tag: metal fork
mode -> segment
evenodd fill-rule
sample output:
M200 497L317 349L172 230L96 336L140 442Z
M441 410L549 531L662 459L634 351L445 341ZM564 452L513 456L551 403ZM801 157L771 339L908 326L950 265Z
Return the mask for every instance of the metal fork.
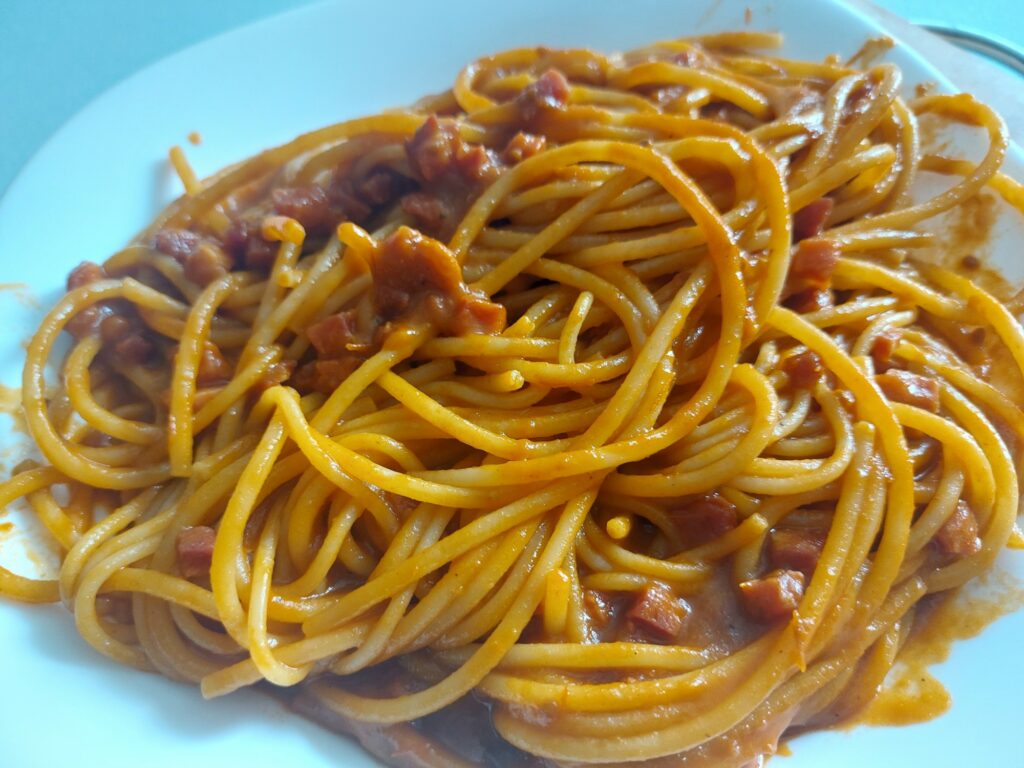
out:
M1024 77L1024 53L1013 44L999 37L967 29L928 22L924 22L917 25L941 37L963 49L978 53L1009 68Z

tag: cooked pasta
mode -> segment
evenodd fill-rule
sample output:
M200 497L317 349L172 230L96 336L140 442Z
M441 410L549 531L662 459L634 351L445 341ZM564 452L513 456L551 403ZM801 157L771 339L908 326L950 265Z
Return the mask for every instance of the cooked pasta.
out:
M0 489L2 505L23 497L62 552L57 577L38 581L0 568L0 593L27 602L63 601L85 641L117 662L198 684L208 697L267 682L316 719L351 733L393 765L748 765L773 752L786 729L819 728L855 714L889 672L926 597L955 588L987 570L1013 533L1018 508L1024 342L1017 306L980 288L974 256L954 270L936 263L936 219L988 189L1020 209L1024 189L999 171L1009 139L994 110L966 94L903 97L896 66L795 61L769 54L778 36L745 32L658 43L623 55L539 48L508 51L469 64L450 90L405 109L327 126L200 180L178 147L170 153L186 193L105 264L82 263L28 345L22 388L25 418L44 463L24 462ZM981 160L945 158L922 151L919 122L926 114L985 133L989 146ZM921 198L914 181L923 170L948 179L943 190Z

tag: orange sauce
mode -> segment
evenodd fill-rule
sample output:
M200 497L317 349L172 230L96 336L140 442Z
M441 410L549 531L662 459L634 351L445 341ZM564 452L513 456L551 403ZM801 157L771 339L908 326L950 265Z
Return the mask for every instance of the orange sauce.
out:
M997 619L1024 607L1024 583L1006 571L996 570L978 579L980 588L969 588L953 595L937 597L934 603L918 612L918 621L880 693L859 718L860 723L893 726L924 722L940 716L951 707L952 698L941 682L931 673L931 667L947 660L953 643L976 636Z
M990 243L990 236L998 215L998 200L994 193L982 191L968 198L952 212L949 233L953 237L954 249L969 253L987 250Z
M6 414L13 417L18 414L21 406L21 393L20 388L16 388L0 385L0 413Z
M949 141L941 139L944 126L943 121L932 115L921 115L918 121L919 137L922 149L928 153L946 154L949 148ZM922 97L930 94L935 91L934 83L923 87L919 85L918 96Z
M197 131L191 131L187 136L188 141L193 145L196 146L200 145L202 142L202 138L201 134Z
M20 388L0 385L0 415L6 415L11 419L9 436L13 434L27 435L28 432L22 409ZM31 293L27 284L18 282L0 283L0 292L10 295L24 307L34 310L42 309L39 300ZM0 446L0 477L5 479L9 473L7 461L22 457L25 449L23 445L17 445L15 441L5 440ZM10 528L0 528L0 534L10 533ZM27 348L28 340L21 344Z
M962 205L946 214L936 232L941 242L940 248L932 252L931 257L938 264L968 278L1004 302L1008 302L1015 293L1015 288L989 260L992 231L999 218L1001 201L995 193L982 191L965 200Z
M29 434L22 407L21 390L17 388L0 385L0 415L7 415L10 419L10 435L25 435ZM0 445L0 459L8 459L14 456L22 456L25 447L9 440L4 445Z
M926 665L911 663L895 667L896 677L868 707L862 715L862 722L870 725L901 726L930 721L945 713L952 705L952 698L941 682L931 674Z
M8 292L23 306L29 309L37 310L41 309L41 304L38 299L32 294L28 285L24 283L0 283L0 292Z

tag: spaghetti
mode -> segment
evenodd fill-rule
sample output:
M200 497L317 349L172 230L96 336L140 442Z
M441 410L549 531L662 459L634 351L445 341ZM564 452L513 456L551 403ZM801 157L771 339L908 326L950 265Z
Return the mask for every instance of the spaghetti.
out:
M118 662L200 684L207 697L265 681L289 692L298 708L355 736L394 765L543 764L744 765L773 752L784 730L831 725L871 698L895 660L923 600L985 572L1012 535L1018 508L1024 334L1013 310L968 279L923 258L935 241L926 224L989 187L1020 208L1024 189L998 172L1009 141L999 115L968 95L928 95L904 101L896 67L803 62L766 55L778 36L746 32L660 43L619 56L536 48L510 51L472 62L449 90L411 108L324 127L200 181L178 148L170 155L187 191L130 245L102 264L82 263L29 344L22 387L25 418L46 464L24 464L0 489L0 504L24 497L63 552L58 578L34 581L0 568L0 593L25 601L64 601L88 643ZM985 130L989 149L978 163L923 154L917 125L924 114ZM943 174L953 183L922 203L910 194L919 171ZM64 330L74 339L57 385L44 375Z

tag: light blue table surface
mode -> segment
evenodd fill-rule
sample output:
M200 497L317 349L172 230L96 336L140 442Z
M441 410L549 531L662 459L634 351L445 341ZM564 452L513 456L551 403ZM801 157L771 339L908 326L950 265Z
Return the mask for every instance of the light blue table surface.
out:
M0 193L5 190L18 171L55 130L98 94L141 68L187 46L249 22L312 3L310 0L77 0L0 0ZM878 0L882 6L911 20L937 22L1000 36L1024 48L1024 5L1018 0Z

